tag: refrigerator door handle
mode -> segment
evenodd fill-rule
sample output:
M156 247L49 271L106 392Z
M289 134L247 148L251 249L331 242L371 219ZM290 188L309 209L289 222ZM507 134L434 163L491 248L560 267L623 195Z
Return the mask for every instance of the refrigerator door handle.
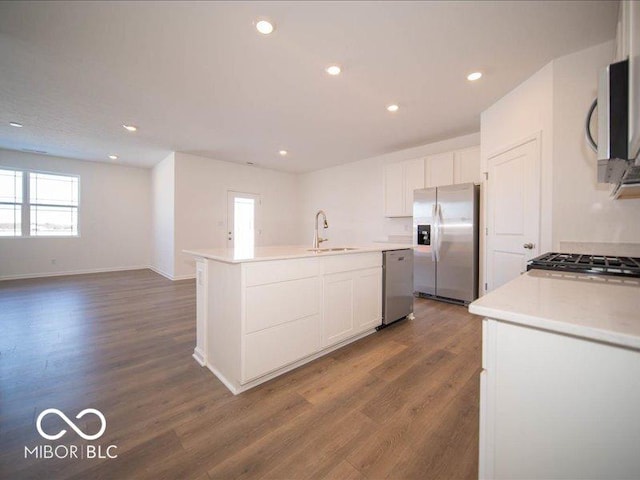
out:
M437 246L437 234L438 236L437 228L438 216L437 218L438 204L434 203L432 206L432 219L433 223L432 227L431 249L431 253L432 261L436 262L437 258L437 252L436 254Z
M436 213L435 217L436 219L436 228L435 226L436 231L435 250L435 257L436 261L440 260L441 236L442 213L441 206L438 202L436 205Z

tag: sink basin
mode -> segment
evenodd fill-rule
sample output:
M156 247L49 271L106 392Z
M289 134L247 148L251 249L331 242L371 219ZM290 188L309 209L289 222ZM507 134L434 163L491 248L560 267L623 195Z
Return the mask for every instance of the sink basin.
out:
M335 247L333 248L326 248L308 249L307 251L315 252L319 253L328 252L349 251L358 250L358 248L350 247Z

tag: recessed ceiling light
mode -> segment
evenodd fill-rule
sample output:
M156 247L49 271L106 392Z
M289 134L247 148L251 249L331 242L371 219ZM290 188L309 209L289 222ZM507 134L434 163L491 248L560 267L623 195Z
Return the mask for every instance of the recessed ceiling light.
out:
M135 132L137 131L137 127L136 126L123 124L122 126L127 130L130 132Z
M397 112L399 110L399 106L396 104L392 104L387 106L387 110L390 112Z
M473 72L468 75L467 78L470 81L475 81L481 78L482 77L482 73L480 72Z
M264 35L266 35L271 34L274 30L274 25L270 22L266 20L261 20L257 22L255 26L258 32Z
M286 156L288 153L288 151L286 150L279 150L279 154L282 156Z
M21 128L24 126L20 123L16 122L9 122L9 125L14 127Z
M109 155L108 158L112 160L117 160L119 157L116 155Z
M329 75L336 76L340 74L341 73L341 69L340 66L336 65L332 65L328 67L325 70Z

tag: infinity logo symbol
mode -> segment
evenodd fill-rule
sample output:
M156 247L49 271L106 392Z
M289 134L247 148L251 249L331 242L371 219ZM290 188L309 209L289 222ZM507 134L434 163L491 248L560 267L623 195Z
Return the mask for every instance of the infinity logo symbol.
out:
M101 421L101 427L97 434L91 435L87 435L80 430L62 411L54 408L50 408L41 412L37 419L36 427L40 435L44 438L50 440L56 440L64 435L68 431L65 429L61 430L60 432L54 435L49 435L42 430L41 424L44 417L49 414L56 414L63 420L81 437L86 440L94 440L100 437L106 429L106 420L103 414L99 411L97 409L89 408L83 410L74 418L79 419L89 413L95 414Z

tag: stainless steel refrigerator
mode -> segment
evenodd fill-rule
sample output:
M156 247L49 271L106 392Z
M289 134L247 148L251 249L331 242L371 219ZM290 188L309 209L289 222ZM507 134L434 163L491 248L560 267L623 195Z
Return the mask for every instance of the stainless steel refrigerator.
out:
M416 295L426 296L453 302L467 304L476 299L478 295L479 221L479 186L472 183L414 190L413 229L414 240L417 246L414 250L414 291Z

